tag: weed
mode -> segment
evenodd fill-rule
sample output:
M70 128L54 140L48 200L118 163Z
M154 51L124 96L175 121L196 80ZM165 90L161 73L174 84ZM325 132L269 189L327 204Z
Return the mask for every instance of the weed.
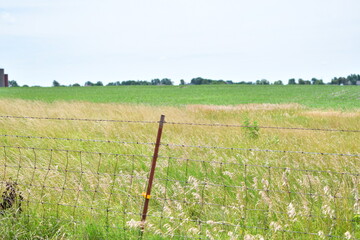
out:
M260 129L258 125L257 121L255 121L252 123L248 120L250 119L246 119L243 123L243 126L245 126L244 131L246 132L247 136L253 139L257 139L259 136L259 131Z

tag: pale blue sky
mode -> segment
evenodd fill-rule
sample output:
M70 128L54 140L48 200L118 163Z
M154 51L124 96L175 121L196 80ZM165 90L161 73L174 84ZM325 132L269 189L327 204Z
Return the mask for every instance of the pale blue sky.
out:
M360 0L255 0L251 1L235 0L136 0L129 1L115 0L89 0L0 0L0 68L4 68L11 78L21 84L49 86L54 79L63 84L103 81L144 80L167 77L177 82L182 78L188 83L192 77L200 77L238 81L255 81L263 78L273 81L280 79L286 81L291 77L307 79L315 77L328 81L335 76L346 76L352 73L360 74Z

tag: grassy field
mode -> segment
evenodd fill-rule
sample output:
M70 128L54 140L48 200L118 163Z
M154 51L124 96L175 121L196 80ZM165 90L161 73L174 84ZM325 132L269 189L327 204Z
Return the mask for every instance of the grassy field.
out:
M359 154L359 133L345 132L288 130L198 126L165 124L162 143L170 143L181 146L167 145L161 146L146 226L143 239L181 239L188 237L211 239L324 239L332 237L360 239L359 169L360 165L359 157L316 154L250 151L244 149L264 149L329 153ZM110 239L138 239L140 221L144 198L140 195L145 189L154 145L133 143L152 143L156 139L157 123L96 122L0 118L1 139L0 172L3 184L0 190L5 191L5 181L17 182L23 198L21 214L15 214L8 211L0 217L0 232L4 239ZM137 121L158 121L161 114L165 114L167 122L242 124L246 121L265 126L341 129L360 130L360 114L358 110L344 111L308 109L298 104L256 104L232 106L193 105L171 106L159 106L107 103L73 102L51 102L16 100L0 100L0 115L130 120ZM217 92L211 87L190 87L181 89L177 87L134 87L127 95L134 95L136 89L155 100L154 92L168 90L179 95L182 90L192 92L190 99L194 100L196 93L207 88L208 101L215 101L210 91ZM9 89L5 91L23 91L20 97L28 90L33 99L36 91L53 92L84 91L83 100L90 97L92 91L126 92L126 88L90 88L74 89L66 88L34 89ZM37 138L24 138L19 136L104 140L121 141L116 143L60 140ZM315 91L323 88L330 95L336 90L348 89L356 96L358 88L325 87L307 89ZM318 103L323 107L340 108L334 95L332 104ZM186 147L180 145L194 145L224 147L228 149ZM359 101L353 99L353 105L346 99L346 108L355 108ZM234 91L242 87L223 86L221 91ZM106 101L104 96L97 96L93 101ZM234 100L233 95L217 102ZM289 87L275 88L286 93ZM267 87L259 87L258 97ZM50 92L46 100L53 101L62 95L50 99ZM199 95L199 104L207 98ZM305 87L293 87L300 92ZM256 87L245 88L254 92ZM243 94L251 94L243 89ZM160 104L160 100L151 104ZM305 97L299 94L298 99Z
M126 103L176 106L190 104L223 105L234 105L252 103L265 103L278 104L297 103L311 108L342 109L353 109L360 108L360 87L356 86L294 86L290 85L282 86L271 85L267 86L255 85L204 85L202 86L131 86L109 87L82 87L34 88L0 88L0 98L13 98L29 100L37 100L49 102L60 101L85 101L103 103Z

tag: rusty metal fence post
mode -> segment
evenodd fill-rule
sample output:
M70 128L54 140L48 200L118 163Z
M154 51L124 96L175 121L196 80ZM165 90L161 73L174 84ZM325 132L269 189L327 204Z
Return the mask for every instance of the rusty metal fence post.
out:
M160 145L163 127L163 126L165 122L165 115L161 115L161 118L160 118L158 130L157 137L152 160L150 173L148 181L148 184L146 192L142 194L145 198L143 210L141 221L141 230L143 233L143 231L145 227L145 223L147 215L149 202L150 201L151 193L152 186L155 173L156 164Z

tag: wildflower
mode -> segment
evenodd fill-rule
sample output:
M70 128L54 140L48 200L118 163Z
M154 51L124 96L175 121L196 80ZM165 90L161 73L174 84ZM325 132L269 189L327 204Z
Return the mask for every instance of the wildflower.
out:
M244 240L253 240L256 238L250 234L246 234L244 237Z
M297 220L295 219L294 219L296 215L296 211L295 208L292 203L290 203L287 208L287 210L288 216L294 220Z
M279 223L275 222L271 222L270 224L270 228L271 228L276 232L280 230L281 230L282 227Z
M206 237L207 237L212 240L214 240L214 238L211 234L209 230L206 230Z
M329 217L333 218L335 214L335 211L332 209L331 208L329 205L323 205L322 207L322 211L324 215L328 215Z
M224 171L223 174L229 176L229 177L233 177L234 174L228 171Z
M194 227L189 229L188 228L188 232L189 232L193 234L198 234L199 233L199 229Z
M234 240L238 239L237 235L234 235L234 233L230 231L226 234L230 237L230 240Z
M348 232L344 232L346 233L344 234L346 239L351 239L352 236L351 235L349 231L346 231Z
M323 188L325 195L331 195L330 192L330 188L327 186L326 186Z
M137 221L133 219L132 219L125 224L131 228L136 228L140 227L141 223L140 221Z
M257 187L257 179L255 176L253 179L254 183L253 183L252 187L256 189Z
M318 235L320 238L321 239L325 239L325 235L323 231L320 231L319 230Z
M269 181L265 179L262 179L262 183L264 187L264 188L268 189L269 187Z

